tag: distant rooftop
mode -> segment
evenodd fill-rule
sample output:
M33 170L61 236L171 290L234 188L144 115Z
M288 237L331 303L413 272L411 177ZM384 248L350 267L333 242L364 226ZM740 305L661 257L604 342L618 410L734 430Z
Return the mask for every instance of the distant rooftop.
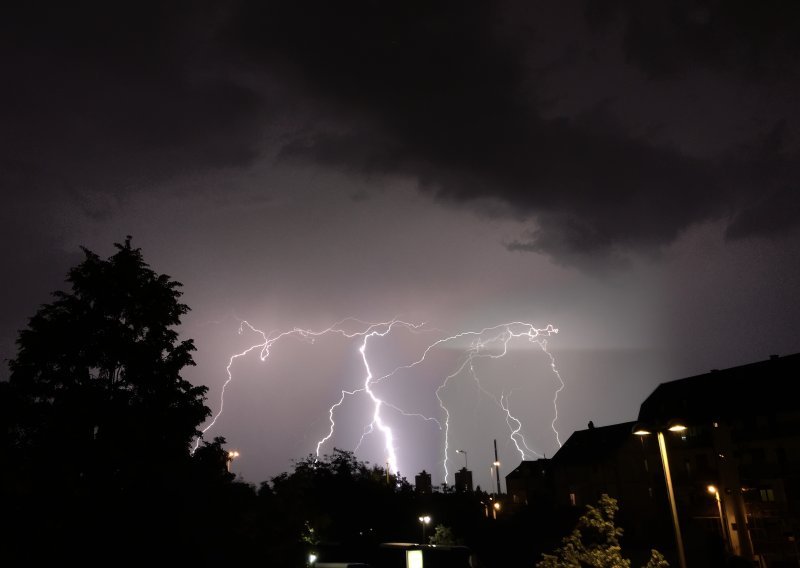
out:
M772 357L768 360L711 372L660 384L640 406L639 421L648 422L663 422L676 417L687 421L729 418L746 413L751 415L760 411L771 413L782 410L797 410L797 400L788 394L793 391L800 376L800 353L783 357Z
M549 466L551 460L545 458L541 458L537 460L523 460L516 468L506 475L506 479L511 479L529 477L536 475L540 475L542 470L546 470Z
M575 431L553 457L553 461L559 464L577 464L594 463L600 461L607 456L613 455L614 451L631 439L631 433L635 422L627 422L619 424Z

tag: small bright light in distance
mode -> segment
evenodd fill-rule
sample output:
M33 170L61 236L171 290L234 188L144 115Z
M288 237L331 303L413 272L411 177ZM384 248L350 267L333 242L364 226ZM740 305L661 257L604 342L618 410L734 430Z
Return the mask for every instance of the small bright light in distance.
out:
M707 489L709 493L713 493L711 494L717 493L717 488L713 485L708 485Z

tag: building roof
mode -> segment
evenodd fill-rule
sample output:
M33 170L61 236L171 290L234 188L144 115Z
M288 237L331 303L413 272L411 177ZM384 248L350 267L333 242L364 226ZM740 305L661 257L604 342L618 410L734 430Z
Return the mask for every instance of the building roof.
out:
M745 413L751 415L761 410L768 414L783 409L796 410L796 400L789 395L794 384L800 377L800 353L784 357L772 357L768 360L722 370L715 370L708 373L660 384L640 406L639 421L658 424L677 418L689 422L731 418Z
M507 479L512 479L530 477L534 475L540 475L543 470L548 470L551 459L541 458L536 460L524 460L513 470L504 477Z
M636 422L626 422L624 423L575 431L553 457L553 462L559 465L581 464L601 462L606 457L611 455L627 441L630 441L633 427Z

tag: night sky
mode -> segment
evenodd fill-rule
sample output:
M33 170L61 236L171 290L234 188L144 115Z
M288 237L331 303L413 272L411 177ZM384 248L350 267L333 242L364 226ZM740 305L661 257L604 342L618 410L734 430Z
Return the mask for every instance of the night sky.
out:
M106 257L129 234L154 269L181 281L190 311L180 331L197 342L196 365L185 377L209 387L208 404L216 414L230 356L260 341L253 332L237 333L241 319L273 334L299 327L321 330L348 316L375 323L396 318L426 326L416 335L404 328L369 343L370 364L377 375L417 359L424 346L450 334L519 321L560 329L547 342L564 382L556 425L562 442L592 419L597 426L635 419L639 404L660 382L800 351L800 103L800 6L797 2L479 1L244 1L234 2L15 2L0 16L0 251L5 266L0 304L0 358L13 358L18 331L81 258L81 244ZM328 429L328 409L344 389L359 388L365 377L357 341L326 335L312 344L291 338L275 343L265 363L255 353L234 361L223 414L208 435L223 435L242 454L233 469L254 483L289 469L292 460L308 455ZM556 379L541 348L515 341L504 359L482 359L475 365L483 386L495 399L505 395L532 449L550 457L559 447L551 427ZM452 378L445 392L451 415L450 466L461 467L465 448L477 482L487 489L495 437L505 474L519 462L502 409L465 374ZM379 392L407 410L443 420L433 391L463 362L468 340L440 348L430 365L382 384ZM443 436L436 423L384 412L396 435L400 469L409 479L424 467L441 483ZM341 429L324 450L354 448L372 412L363 395L341 406ZM359 458L384 464L382 441L373 433L359 449Z

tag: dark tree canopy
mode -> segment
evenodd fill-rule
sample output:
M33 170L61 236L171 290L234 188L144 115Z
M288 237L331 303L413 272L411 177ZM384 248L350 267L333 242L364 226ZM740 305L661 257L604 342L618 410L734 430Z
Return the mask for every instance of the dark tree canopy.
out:
M35 478L44 473L71 490L103 484L109 489L125 489L152 482L188 459L191 440L199 434L197 428L210 413L203 400L207 387L194 386L179 375L185 366L194 364L191 353L195 349L191 340L180 340L174 328L189 308L179 301L181 284L153 271L128 236L123 244L115 244L116 253L104 260L84 247L85 259L68 272L69 291L54 292L55 301L41 307L18 336L18 354L10 363L10 386L18 405L12 430L13 451L18 464Z

